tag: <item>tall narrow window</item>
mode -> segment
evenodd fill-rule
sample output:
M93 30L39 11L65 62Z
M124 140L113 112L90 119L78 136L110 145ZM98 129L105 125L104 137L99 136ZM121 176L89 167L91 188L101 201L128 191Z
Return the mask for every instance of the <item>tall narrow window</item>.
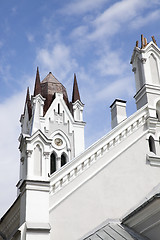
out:
M52 153L50 157L50 174L54 173L56 170L56 157L55 153Z
M65 165L67 161L66 160L66 155L63 153L61 156L61 167Z
M159 122L160 120L160 101L158 101L156 105L156 116Z
M34 149L34 174L37 176L41 176L42 174L42 151L39 145L37 144L35 148Z
M149 139L149 148L150 152L152 152L156 154L155 144L154 140L152 136L150 136Z
M58 114L60 114L60 104L58 102Z

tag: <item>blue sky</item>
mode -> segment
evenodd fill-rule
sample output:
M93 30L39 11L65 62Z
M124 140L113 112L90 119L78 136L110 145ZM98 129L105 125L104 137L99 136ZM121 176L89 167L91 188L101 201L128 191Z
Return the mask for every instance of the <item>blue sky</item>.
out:
M136 40L140 40L140 35L143 33L148 40L154 35L160 47L160 30L159 26L160 18L160 0L123 0L119 1L113 0L46 0L36 0L32 1L22 0L1 0L0 5L0 81L1 85L0 92L0 110L1 114L0 123L0 148L1 154L0 165L0 184L1 188L0 209L1 216L14 200L16 195L16 190L15 185L18 181L19 167L18 137L20 130L19 118L23 110L27 86L29 86L32 94L35 79L36 67L39 66L41 80L51 71L55 76L66 87L70 100L72 90L73 78L73 74L76 73L82 101L85 105L84 114L84 119L87 123L85 131L85 138L86 146L88 146L110 130L110 111L109 107L116 97L127 101L127 113L129 117L136 109L133 97L135 93L134 77L130 63L130 60Z

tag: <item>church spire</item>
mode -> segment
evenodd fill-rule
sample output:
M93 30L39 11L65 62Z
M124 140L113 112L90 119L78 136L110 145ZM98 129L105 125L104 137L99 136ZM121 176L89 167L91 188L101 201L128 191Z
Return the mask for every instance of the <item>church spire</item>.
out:
M77 82L76 75L75 73L74 76L74 81L73 88L72 99L72 103L76 102L77 100L81 101L80 98L80 96Z
M39 94L41 94L41 90L40 79L39 70L37 66L36 78L35 82L34 95L35 96Z

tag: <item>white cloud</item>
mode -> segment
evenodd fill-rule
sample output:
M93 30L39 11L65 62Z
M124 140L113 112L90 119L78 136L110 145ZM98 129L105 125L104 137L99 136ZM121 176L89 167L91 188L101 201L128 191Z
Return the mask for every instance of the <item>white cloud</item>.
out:
M92 12L90 11L96 10L100 8L107 2L109 1L107 0L80 0L82 1L77 0L73 2L72 2L64 7L61 11L61 12L66 14L69 15L79 14L83 14L87 12Z
M148 0L144 1L134 0L121 0L111 5L100 14L92 14L92 20L85 21L85 24L76 27L72 32L71 36L75 36L76 38L76 34L80 37L86 38L86 40L95 41L105 39L114 35L121 31L123 31L126 29L130 29L134 27L139 25L140 27L146 24L159 18L160 14L159 15L159 10L152 10L159 4L157 1L151 0L153 1ZM147 8L150 12L145 18L144 16L144 12Z
M160 10L158 10L160 9L156 10L152 12L145 16L136 17L138 18L134 20L133 20L131 24L131 27L136 29L141 28L146 25L151 23L153 21L160 19Z
M63 44L57 44L51 49L44 48L38 50L36 60L39 64L39 65L43 67L40 68L44 71L53 71L53 75L54 74L60 78L60 81L66 78L68 74L72 73L73 74L76 70L78 68L76 60L72 57L71 50L70 48Z
M74 29L71 33L71 37L74 37L78 40L77 38L82 37L86 35L88 31L88 26L78 26L78 27ZM82 40L81 38L80 40Z
M147 6L148 0L144 3L143 1L135 0L122 0L112 5L107 9L99 16L92 22L94 30L88 37L89 39L94 40L100 38L100 37L109 36L113 35L119 31L123 28L123 24L127 24L131 21L137 16L139 12L143 11Z
M127 95L131 97L135 94L134 93L133 80L131 83L130 79L130 75L128 78L126 75L126 77L118 79L119 80L114 81L109 84L104 88L98 92L96 94L96 100L100 100L99 101L110 99L108 100L114 100L116 98L122 98L123 96L127 97Z
M19 157L18 144L18 140L20 129L20 125L19 121L21 112L22 113L23 109L25 93L21 92L22 93L17 93L17 94L8 99L4 102L0 104L0 111L1 115L0 122L0 142L1 160L0 177L1 175L0 182L1 189L0 206L1 206L0 211L0 217L8 207L12 204L16 197L16 188L15 186L18 180L19 168Z
M120 53L117 51L113 51L106 49L108 50L103 51L99 57L94 64L95 66L99 72L101 76L114 75L119 75L119 76L123 74L127 68L128 66L121 58Z

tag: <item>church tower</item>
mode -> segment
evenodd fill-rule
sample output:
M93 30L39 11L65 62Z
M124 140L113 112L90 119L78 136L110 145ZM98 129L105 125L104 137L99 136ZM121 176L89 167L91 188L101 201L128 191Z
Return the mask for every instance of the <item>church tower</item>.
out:
M138 46L138 41L136 42L136 46L134 49L133 54L131 59L132 69L135 75L136 89L136 93L135 98L137 106L137 109L139 109L148 103L149 112L151 117L156 118L158 117L160 120L160 104L159 100L160 92L160 50L156 43L154 36L152 36L152 41L148 43L147 44L147 39L142 36L144 35L141 35L141 47Z
M81 101L76 76L74 73L74 80L72 98L72 102L69 102L65 87L55 78L51 72L40 83L40 77L38 67L37 69L34 91L34 95L30 97L29 89L27 89L27 93L24 113L21 117L21 130L22 128L20 139L21 163L21 180L26 179L40 179L47 180L49 176L59 169L68 162L84 150L84 128L85 124L83 121L83 109L84 105ZM49 161L45 161L44 158L49 158Z
M27 91L24 113L22 115L20 120L21 124L20 147L19 147L21 156L20 160L20 179L17 185L18 192L21 196L21 206L23 214L20 218L22 228L26 235L27 236L32 236L34 240L38 239L38 232L36 236L34 231L39 231L44 233L44 238L42 239L48 240L49 238L50 227L49 222L49 193L50 177L68 162L69 162L84 150L84 134L83 109L84 105L81 101L77 82L76 75L74 75L74 79L72 101L69 102L67 93L65 87L55 78L51 72L41 81L40 80L39 69L37 68L36 78L35 82L34 93L31 97L28 88Z

